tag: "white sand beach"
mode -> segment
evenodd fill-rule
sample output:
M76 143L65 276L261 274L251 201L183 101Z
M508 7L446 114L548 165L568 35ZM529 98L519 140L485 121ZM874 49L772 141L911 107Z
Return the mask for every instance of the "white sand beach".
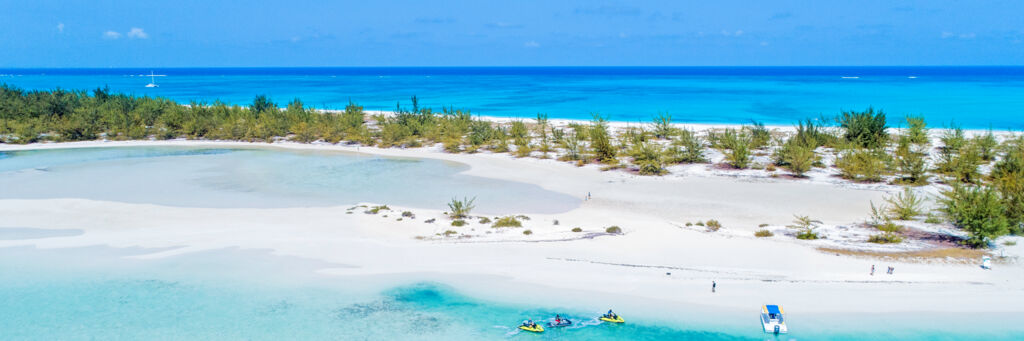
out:
M998 251L1007 256L991 270L982 270L977 263L938 259L880 259L821 252L816 247L875 248L874 244L858 241L857 224L868 217L871 201L878 202L897 187L884 185L855 185L820 175L803 180L722 174L715 171L674 172L665 177L644 177L621 171L600 171L597 166L580 167L549 159L515 158L507 154L445 154L439 146L408 149L280 142L275 144L174 140L170 141L88 142L0 146L0 151L58 148L136 146L217 146L332 150L390 156L445 159L466 164L470 175L535 184L547 190L582 198L592 195L577 208L561 214L530 214L523 227L495 229L470 218L467 226L451 227L441 202L434 208L391 206L391 214L365 214L352 206L278 209L189 208L78 199L0 200L0 215L5 226L84 230L82 235L40 239L0 240L0 247L25 246L61 248L97 245L161 249L139 258L160 258L204 250L231 248L271 250L272 254L293 256L339 264L318 271L326 275L373 277L387 281L436 280L484 298L521 302L541 298L550 302L601 309L611 304L649 317L697 305L737 311L754 310L762 302L780 302L793 312L1024 312L1024 267L1017 260L1024 252L1024 246L1007 246ZM784 234L795 213L821 219L826 240L803 241ZM715 233L687 222L719 220L723 227ZM777 234L772 238L755 238L752 234L763 223ZM906 243L882 251L907 251L921 247ZM605 226L620 226L624 234L604 234ZM395 220L405 210L415 212L415 219ZM893 275L884 273L888 265L896 267ZM710 292L712 280L719 286L716 293ZM579 226L584 232L569 231ZM448 229L456 234L443 236Z

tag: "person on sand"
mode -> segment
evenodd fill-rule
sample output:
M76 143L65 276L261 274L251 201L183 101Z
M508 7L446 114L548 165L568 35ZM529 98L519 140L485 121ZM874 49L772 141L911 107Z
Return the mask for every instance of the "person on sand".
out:
M712 291L713 293L717 291L716 290L717 285L716 281L713 281L712 287Z
M872 265L871 268L870 275L874 276L873 275L875 272L875 265Z

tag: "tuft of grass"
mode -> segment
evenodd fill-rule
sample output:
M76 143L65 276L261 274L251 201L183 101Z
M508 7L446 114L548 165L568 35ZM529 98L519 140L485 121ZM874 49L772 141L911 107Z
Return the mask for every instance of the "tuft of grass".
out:
M882 244L897 244L902 242L902 237L896 234L888 234L885 233L881 234L873 235L869 237L868 242Z
M492 221L490 218L486 217L480 217L479 221L477 222L480 224L488 224L492 222Z
M618 226L610 226L605 229L606 233L619 234L623 233L622 232L622 229Z
M386 205L381 205L379 206L375 206L371 208L366 211L368 214L377 214L382 211L389 210L391 209Z
M526 230L524 230L523 233L525 235L531 235L532 233L532 231L528 229Z
M723 226L716 220L713 219L709 220L705 223L708 230L713 231L717 231Z
M466 221L461 219L456 219L458 220L454 220L451 222L451 226L462 227L460 226L464 226L468 223Z
M700 221L699 221L695 223L695 225L700 226L705 226L704 222Z
M443 233L445 237L446 236L449 236L458 234L459 233L453 230L447 230Z
M763 228L769 226L770 226L770 225L766 223L761 223L763 224L759 224L758 227Z
M461 200L454 198L447 204L451 212L449 215L453 219L461 219L466 218L475 207L474 203L476 198L475 197L471 199L465 197Z
M772 237L774 234L770 231L765 229L762 229L755 231L754 234L756 237Z
M496 220L493 224L491 228L514 227L522 227L522 223L513 216L507 216Z
M924 221L925 223L932 224L941 224L944 222L943 221L939 216L929 212Z
M416 216L410 211L403 211L401 215L403 217L409 218L413 218Z
M1012 240L1008 240L1002 243L1004 244L1002 245L1007 246L1013 246L1017 245L1017 242Z
M575 232L581 232L583 231L582 228L578 227L575 227L570 231Z
M692 224L694 223L689 222L686 222L685 226L689 227L694 225Z
M795 219L792 225L788 225L787 227L799 230L796 235L796 239L807 240L814 240L819 238L819 235L814 230L822 223L821 221L812 219L808 216L804 216L794 215Z

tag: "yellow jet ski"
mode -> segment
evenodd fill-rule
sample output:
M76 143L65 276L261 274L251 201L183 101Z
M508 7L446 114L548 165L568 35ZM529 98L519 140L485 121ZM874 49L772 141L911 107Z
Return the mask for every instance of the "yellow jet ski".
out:
M601 321L609 322L614 323L624 323L625 321L621 316L617 315L602 315L600 318Z
M544 328L541 325L535 324L531 325L523 325L519 326L519 329L532 332L541 333L539 332L544 332Z

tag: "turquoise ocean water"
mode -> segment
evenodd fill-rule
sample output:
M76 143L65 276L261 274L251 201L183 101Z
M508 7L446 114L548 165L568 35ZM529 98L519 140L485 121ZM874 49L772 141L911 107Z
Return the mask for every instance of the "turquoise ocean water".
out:
M531 118L542 112L553 118L590 119L595 112L615 121L648 122L656 113L670 113L679 122L710 123L747 123L751 120L787 125L804 118L832 117L843 110L861 110L871 106L885 110L894 126L906 115L923 115L933 127L960 125L966 128L1024 129L1024 67L517 67L403 67L362 68L191 68L165 69L0 69L0 83L31 89L93 89L107 85L113 90L137 95L164 96L186 103L222 101L233 104L246 104L262 93L283 104L297 97L317 108L339 109L351 101L373 110L392 110L399 101L408 108L410 96L417 95L422 106L437 108L449 106L467 109L479 115ZM157 73L158 88L145 88L151 71Z

